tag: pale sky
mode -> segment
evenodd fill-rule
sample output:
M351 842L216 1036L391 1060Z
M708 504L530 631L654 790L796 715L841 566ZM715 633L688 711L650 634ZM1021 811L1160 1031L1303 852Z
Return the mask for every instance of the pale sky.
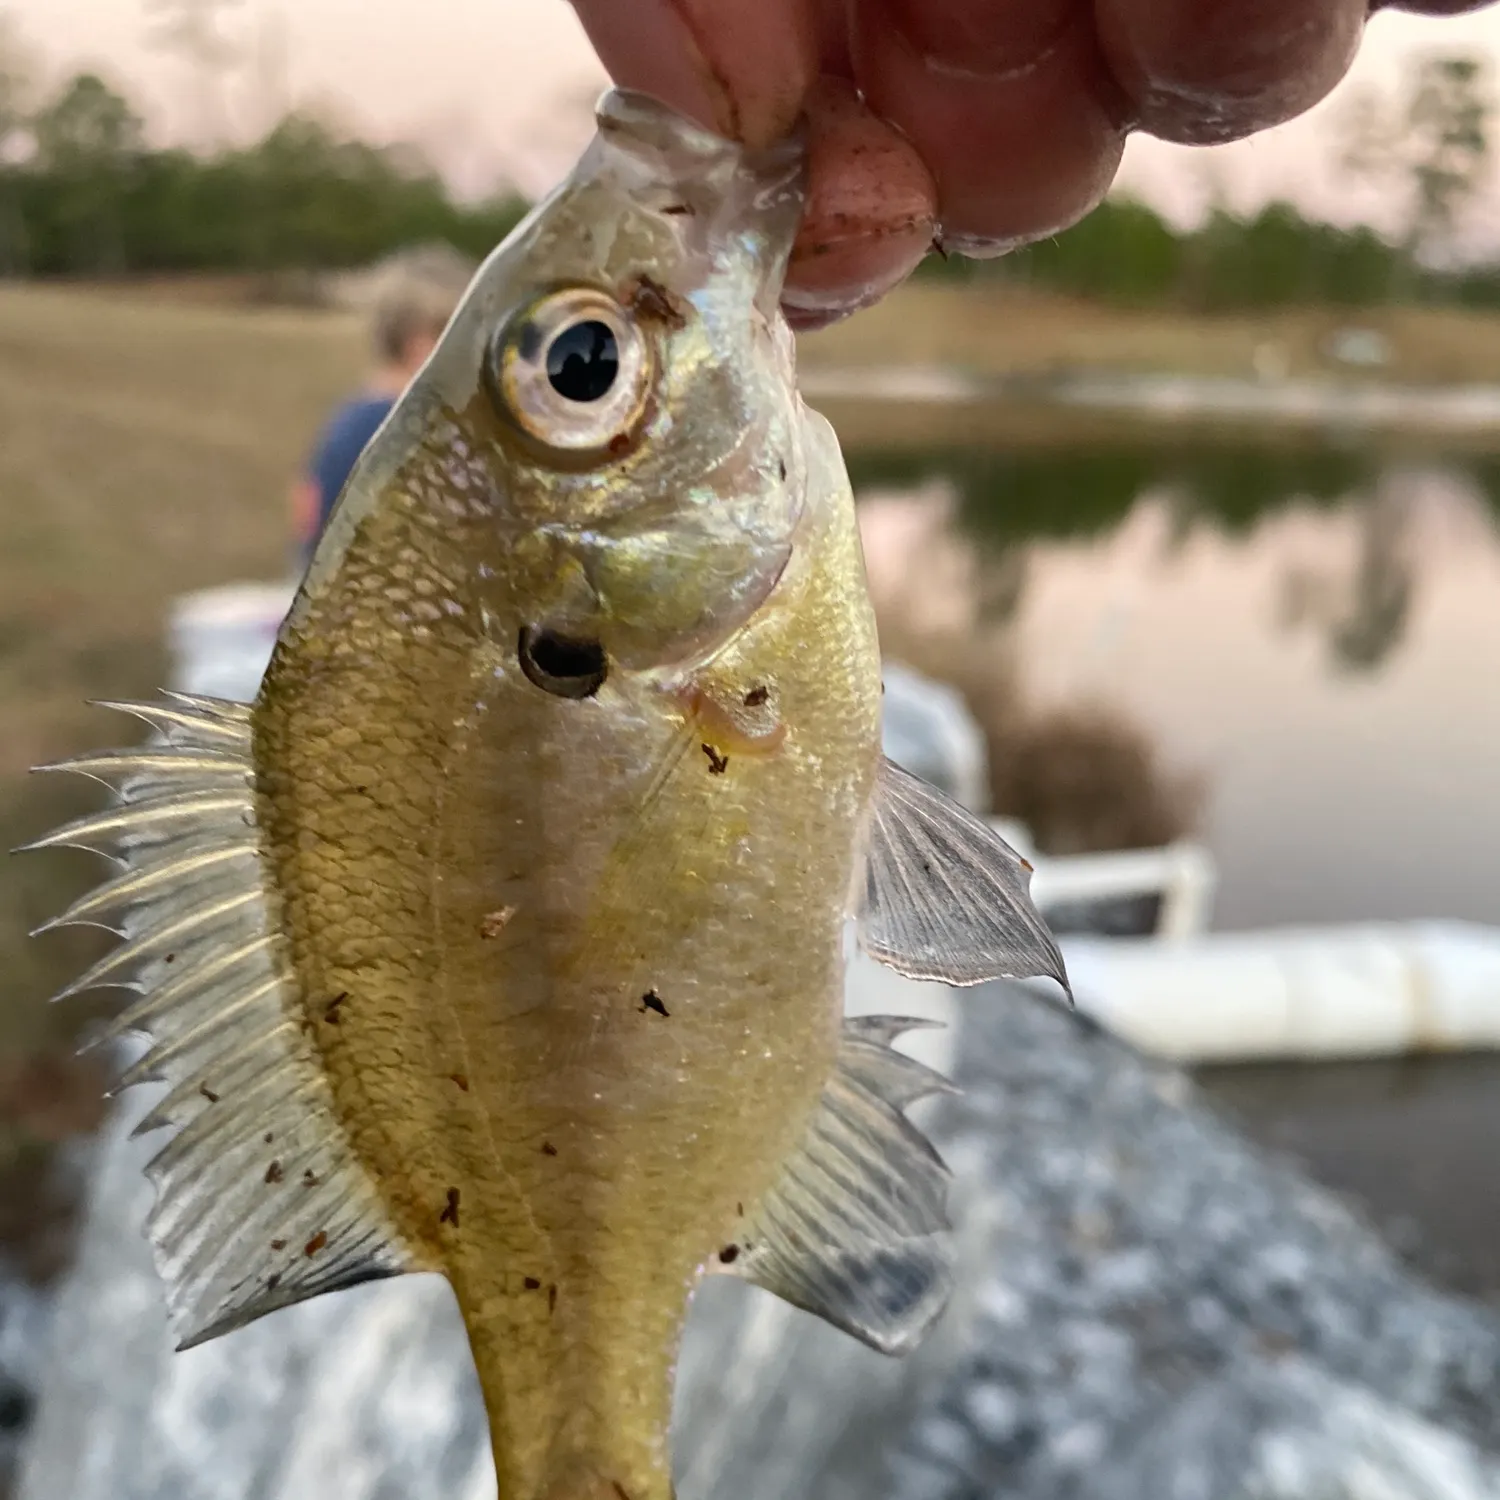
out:
M545 189L567 166L589 133L585 105L605 82L566 0L238 0L226 7L226 27L259 61L242 69L226 88L228 128L241 138L254 134L281 105L315 103L338 110L370 138L415 141L466 192L485 192L507 178L531 194ZM1414 51L1458 46L1482 52L1500 66L1500 6L1478 14L1444 21L1385 12L1372 22L1355 72L1329 101L1298 122L1237 145L1195 151L1136 137L1128 148L1121 182L1171 212L1190 215L1215 188L1237 207L1280 195L1337 218L1380 218L1385 204L1349 186L1335 167L1333 120L1358 82L1389 83ZM200 104L182 65L147 46L149 0L0 0L51 74L91 66L125 85L145 110L158 140L190 138L202 128ZM1485 243L1500 244L1499 190L1474 228Z

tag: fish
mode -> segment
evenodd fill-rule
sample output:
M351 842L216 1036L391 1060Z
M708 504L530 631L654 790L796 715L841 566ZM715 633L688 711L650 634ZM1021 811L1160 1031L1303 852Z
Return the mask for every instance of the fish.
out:
M913 1348L943 1309L954 1277L945 1164L904 1112L950 1084L896 1048L911 1019L844 1016L851 944L904 975L966 987L999 976L1067 978L1060 953L1029 896L1030 867L982 820L881 754L881 657L849 481L833 428L801 401L779 294L806 192L802 139L753 150L714 135L647 96L616 89L597 105L595 136L573 171L485 261L432 354L353 470L278 635L257 696L248 705L179 693L113 705L149 726L144 742L59 763L112 788L113 801L30 846L92 848L121 868L50 924L103 925L123 940L63 993L114 985L135 992L110 1027L150 1039L120 1083L165 1085L138 1129L166 1134L147 1170L157 1191L146 1229L182 1349L313 1297L404 1273L441 1273L455 1292L483 1394L501 1500L669 1500L676 1354L694 1291L709 1274L734 1275L892 1356Z

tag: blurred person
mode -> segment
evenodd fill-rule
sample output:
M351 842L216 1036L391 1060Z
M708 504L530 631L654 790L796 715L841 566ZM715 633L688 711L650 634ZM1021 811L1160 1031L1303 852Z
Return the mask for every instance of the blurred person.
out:
M375 365L363 388L339 407L325 423L290 494L300 567L305 567L353 467L404 390L425 363L457 305L462 289L445 280L411 270L398 271L384 286L374 302L372 325Z
M814 328L870 305L899 283L934 246L981 259L1069 227L1101 201L1115 176L1127 135L1138 130L1169 141L1202 146L1239 139L1303 114L1327 94L1352 64L1369 15L1386 8L1442 15L1481 9L1489 0L634 0L572 0L603 65L618 84L651 93L727 135L761 146L788 132L805 111L809 143L809 202L788 275L783 307L794 327Z

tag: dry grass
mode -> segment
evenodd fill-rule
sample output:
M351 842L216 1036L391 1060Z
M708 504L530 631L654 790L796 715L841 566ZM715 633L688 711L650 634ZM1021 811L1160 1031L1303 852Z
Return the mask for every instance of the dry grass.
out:
M92 799L72 778L28 778L26 767L131 733L129 722L85 706L85 698L147 694L163 684L165 611L174 594L215 583L281 574L289 558L284 493L294 466L327 406L357 378L362 351L357 326L343 319L239 310L145 297L0 287L0 848L21 843ZM0 1079L9 1080L0 1103L0 1201L19 1206L36 1184L36 1164L46 1143L96 1117L97 1080L69 1069L74 1038L90 1013L84 1000L49 1008L41 1002L97 946L85 935L61 934L27 942L25 932L59 909L91 874L89 856L61 853L0 859Z

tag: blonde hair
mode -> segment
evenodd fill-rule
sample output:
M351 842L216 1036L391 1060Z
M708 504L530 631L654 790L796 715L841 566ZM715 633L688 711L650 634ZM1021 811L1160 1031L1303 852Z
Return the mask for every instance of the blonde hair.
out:
M474 263L446 245L417 247L391 259L378 275L372 302L372 334L377 354L384 362L402 361L408 344L415 335L429 334L436 339L450 319L474 272Z
M420 334L430 334L434 339L442 332L458 303L462 291L426 283L417 278L401 277L398 284L384 290L374 306L372 334L376 352L383 361L394 363L401 361L412 338Z

